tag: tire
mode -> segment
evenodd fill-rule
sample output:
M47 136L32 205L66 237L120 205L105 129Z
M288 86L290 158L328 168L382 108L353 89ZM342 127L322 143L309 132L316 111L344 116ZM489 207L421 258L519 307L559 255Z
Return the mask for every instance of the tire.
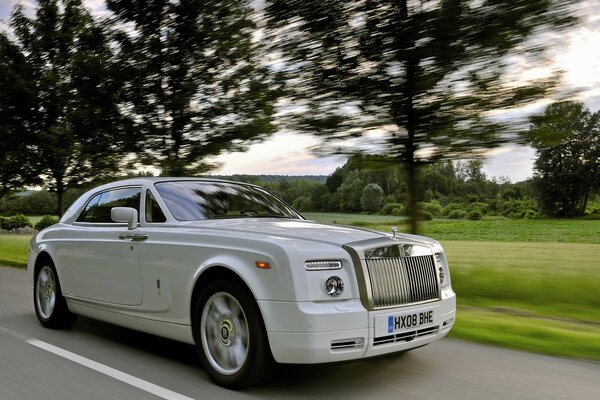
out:
M47 328L57 329L69 327L77 318L77 315L70 312L62 293L56 270L52 262L48 260L44 260L41 265L36 271L34 285L34 306L37 317L41 324Z
M208 284L199 297L195 309L193 321L193 332L197 350L202 364L205 370L216 383L227 388L241 388L256 385L269 379L275 371L276 365L270 350L262 318L253 296L243 287L235 282L227 280L217 280Z

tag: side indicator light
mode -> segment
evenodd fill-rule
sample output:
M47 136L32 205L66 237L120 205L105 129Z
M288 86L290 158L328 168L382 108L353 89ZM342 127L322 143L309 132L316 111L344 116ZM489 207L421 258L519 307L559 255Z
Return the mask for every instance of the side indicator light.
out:
M255 264L256 267L260 269L269 269L271 268L271 264L269 262L261 261L256 261Z

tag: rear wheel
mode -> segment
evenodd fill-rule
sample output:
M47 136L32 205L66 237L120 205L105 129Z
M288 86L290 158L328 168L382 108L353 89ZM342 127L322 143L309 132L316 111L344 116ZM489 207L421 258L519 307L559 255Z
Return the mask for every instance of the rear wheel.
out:
M60 285L54 265L49 261L45 261L37 271L35 278L34 293L34 305L36 314L38 319L43 326L49 328L61 328L68 327L76 320L77 316L69 311L65 300L62 294Z
M276 364L271 355L261 317L253 297L240 285L231 281L219 280L211 283L205 288L199 298L195 309L194 322L194 336L196 344L203 366L212 379L222 386L236 388L251 386L264 381L270 377L274 371Z

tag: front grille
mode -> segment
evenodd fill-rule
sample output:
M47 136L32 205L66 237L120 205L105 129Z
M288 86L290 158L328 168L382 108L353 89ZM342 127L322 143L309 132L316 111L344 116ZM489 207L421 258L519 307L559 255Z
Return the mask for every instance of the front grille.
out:
M418 330L400 333L399 334L391 335L375 338L373 344L375 346L398 342L409 342L417 338L422 337L438 334L439 329L438 325L433 327L425 328Z
M438 279L436 273L433 255L419 256L395 258L387 258L367 259L366 263L371 285L372 298L375 309L393 307L439 299Z

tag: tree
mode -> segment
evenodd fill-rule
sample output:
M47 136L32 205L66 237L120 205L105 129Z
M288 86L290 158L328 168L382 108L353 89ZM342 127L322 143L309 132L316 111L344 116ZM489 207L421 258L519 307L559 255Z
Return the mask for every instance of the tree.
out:
M417 232L418 211L417 206L421 192L419 172L422 165L446 159L466 158L513 138L511 134L522 127L509 121L489 118L489 112L518 107L549 94L556 86L553 78L519 80L513 64L516 58L529 68L543 57L548 40L529 40L537 33L551 30L555 32L572 24L571 0L437 1L386 0L347 1L339 0L269 0L267 10L270 20L272 51L289 80L287 109L281 122L290 128L324 137L329 145L320 149L346 153L369 150L392 157L406 169L411 231Z
M14 30L18 47L25 56L27 67L31 70L34 105L28 118L27 130L35 138L36 162L40 167L44 184L57 193L57 211L59 215L63 212L63 195L68 188L112 174L119 169L118 163L123 152L123 145L129 137L117 105L117 97L121 84L113 78L114 74L111 70L111 51L102 27L92 19L79 0L41 0L34 19L26 18L20 5L15 6L11 19L11 26Z
M592 113L581 103L561 102L549 105L543 114L530 117L531 127L529 134L532 146L536 149L537 158L534 164L534 184L537 190L540 210L549 215L567 217L584 216L590 194L600 189L600 112Z
M382 188L378 184L374 183L371 183L366 185L363 189L361 199L361 204L362 210L370 213L374 213L378 212L381 208L383 201L383 197L384 193Z
M0 32L0 200L9 192L20 189L25 185L38 183L37 177L39 173L38 164L33 151L34 138L29 128L30 117L34 107L34 103L31 70L27 64L26 58L20 48L11 43L4 34Z
M141 137L138 161L159 167L164 175L193 175L207 171L213 167L207 159L224 151L241 151L247 144L260 140L275 131L271 121L277 85L267 69L260 67L256 52L259 43L251 39L256 26L252 18L253 10L248 1L222 1L107 0L107 8L116 15L116 21L121 27L115 34L122 75L127 78L127 97L124 106Z

